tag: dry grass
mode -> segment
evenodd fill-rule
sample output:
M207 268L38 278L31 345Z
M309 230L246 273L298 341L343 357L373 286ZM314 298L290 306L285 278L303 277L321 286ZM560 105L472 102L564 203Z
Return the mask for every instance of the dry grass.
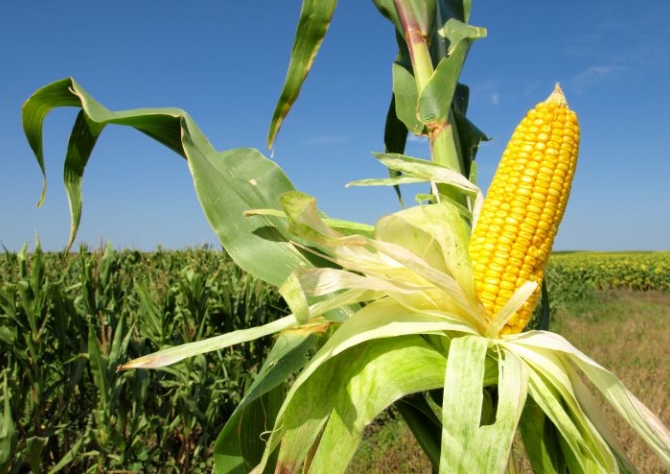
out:
M668 352L670 345L670 294L657 292L633 292L625 290L610 290L596 294L595 298L560 309L553 323L553 330L563 335L578 348L616 374L637 397L658 416L666 426L670 426L670 363ZM411 433L401 422L392 420L379 427L371 427L348 474L363 473L431 473L430 465ZM670 473L647 446L619 417L605 402L603 412L632 462L642 474ZM522 474L532 472L526 459L522 455L517 467ZM519 445L517 452L522 452L523 447Z
M670 426L670 361L667 356L670 340L670 294L655 292L634 292L622 290L612 290L598 294L595 300L581 304L559 312L557 316L557 330L581 350L617 375L624 383L666 426ZM627 454L635 466L643 473L668 473L656 456L627 424L604 402L604 415L612 426Z

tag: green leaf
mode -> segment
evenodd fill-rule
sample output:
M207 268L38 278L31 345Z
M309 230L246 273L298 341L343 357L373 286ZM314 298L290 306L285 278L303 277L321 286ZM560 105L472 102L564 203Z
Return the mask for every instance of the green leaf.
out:
M420 336L405 336L370 341L349 349L330 359L300 385L299 389L292 388L293 396L288 398L268 443L268 451L272 450L281 442L277 470L288 473L297 472L305 460L309 465L309 473L336 473L345 471L359 443L365 426L394 401L406 394L427 390L441 386L446 362L445 356Z
M528 457L534 472L538 472L550 474L568 474L558 440L558 434L555 426L537 403L529 396L519 424L519 428Z
M3 375L2 392L3 409L0 415L0 471L4 472L8 472L8 466L11 464L15 454L15 446L18 439L18 434L13 421L10 401L12 395L8 387L7 378L7 369L2 370Z
M297 266L312 266L309 259L287 242L286 224L283 220L268 216L245 217L243 213L249 209L266 208L279 209L279 195L295 189L280 168L255 150L237 149L219 153L215 151L192 119L182 110L173 108L145 109L111 112L96 101L73 79L67 78L53 83L39 90L25 102L23 109L23 128L41 169L44 170L42 135L43 120L51 109L62 106L77 106L82 108L69 141L64 173L72 220L68 249L76 237L81 209L81 184L83 171L96 140L105 125L116 124L133 127L187 158L197 194L207 218L225 249L242 268L263 280L279 286ZM46 180L42 199L46 190Z
M448 18L454 18L462 22L467 23L469 19L471 7L471 0L440 0L440 9L443 19Z
M288 70L284 85L273 115L268 135L268 146L272 148L282 123L299 95L300 89L312 65L327 31L338 0L303 0L300 18L295 37Z
M396 110L396 101L395 96L393 93L391 99L387 115L385 125L384 137L385 153L404 153L405 148L408 135L408 130L404 123L398 118ZM399 186L395 184L394 189L400 204L404 208L404 204L401 191ZM390 178L397 178L401 173L392 169L388 170Z
M89 157L104 126L87 120L85 115L82 110L77 117L70 136L64 166L64 182L66 190L68 196L81 195L81 186L84 170ZM66 252L72 246L76 232L80 222L82 209L81 200L75 199L69 199L69 203L71 218L70 239L66 247Z
M418 109L419 95L415 79L412 73L404 66L396 62L392 65L393 81L393 92L395 99L395 112L397 117L405 126L408 131L419 136L424 130L424 125L418 116Z
M225 250L240 267L257 277L278 287L297 266L313 266L310 259L302 254L289 242L285 223L280 219L263 216L245 217L244 212L250 209L268 207L279 208L279 198L284 193L294 189L281 169L254 149L236 149L214 154L204 154L199 146L190 147L189 135L183 137L188 148L189 163L198 197L209 222L219 238Z
M89 327L88 344L88 357L95 386L98 392L99 401L98 406L106 410L109 406L109 397L111 390L108 378L108 365L106 360L100 350L100 345L96 337L95 330L95 325L91 324Z
M273 334L295 326L297 322L293 315L289 315L278 320L259 326L247 329L241 329L203 340L184 344L159 351L133 360L119 367L118 370L158 368L168 366L190 357L249 341Z
M542 351L552 350L566 358L565 370L572 380L578 376L570 364L574 364L604 396L605 398L621 416L641 437L656 453L666 466L670 467L670 432L653 413L636 398L623 384L617 377L581 352L560 336L552 333L532 331L516 338L516 350L521 346L532 349L534 355Z
M446 363L446 356L420 336L405 336L397 338L379 339L365 344L362 352L352 351L354 359L344 384L338 388L330 416L319 441L319 446L312 461L310 473L336 473L345 471L359 444L365 427L387 407L404 395L421 392L441 387ZM321 372L328 376L325 366Z
M214 447L214 456L217 473L247 473L260 462L266 445L263 435L272 429L277 414L285 395L285 387L281 386L290 377L301 369L307 361L307 354L319 340L319 333L297 329L283 332L268 355L259 373L233 414L219 434Z
M72 463L79 460L80 452L84 445L84 441L86 441L86 437L82 436L77 440L69 451L60 459L56 465L51 468L48 472L48 474L55 474L65 468L72 465Z
M454 118L454 127L457 133L458 141L459 142L464 164L465 164L464 175L469 176L472 182L476 184L476 166L475 159L479 146L481 142L490 140L488 136L472 123L459 108L455 107L453 116Z
M499 372L498 399L497 410L494 423L482 425L482 415L484 396L485 365L489 341L479 336L465 336L451 340L444 384L442 454L439 474L470 472L503 473L507 465L514 436L527 394L527 372L520 359L510 352L498 353Z
M448 121L449 114L460 75L472 41L486 36L486 30L468 25L452 18L448 20L440 32L449 42L448 55L440 60L432 76L422 91L418 100L418 112L421 122L425 124Z
M244 405L237 408L218 436L214 449L215 470L216 474L248 474L259 463L266 446L263 436L271 430L278 412L284 399L285 390L284 386L277 386Z

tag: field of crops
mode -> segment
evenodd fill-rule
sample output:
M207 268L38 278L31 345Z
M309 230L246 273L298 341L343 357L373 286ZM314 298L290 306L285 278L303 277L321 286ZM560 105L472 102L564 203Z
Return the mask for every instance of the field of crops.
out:
M141 253L134 251L115 252L110 248L92 252L85 249L64 258L57 254L5 253L0 260L0 472L46 472L67 466L67 472L211 472L209 448L240 399L273 342L270 338L193 358L161 371L116 371L119 364L160 349L274 320L286 311L278 293L240 271L226 255L207 249L172 252Z
M286 313L286 307L277 292L238 270L226 255L209 249L146 253L134 251L115 252L110 247L93 251L85 249L68 256L24 252L3 254L0 259L0 472L49 472L52 468L67 467L72 472L156 472L209 472L208 449L255 374L272 342L270 338L192 359L162 371L116 372L118 364L165 347L271 321ZM546 273L552 307L584 298L597 289L617 288L670 291L670 252L622 253L575 252L554 254Z
M670 290L670 252L617 252L611 253L589 252L567 252L554 254L551 258L550 264L564 275L575 278L593 288L601 289L612 288L625 288L635 290Z

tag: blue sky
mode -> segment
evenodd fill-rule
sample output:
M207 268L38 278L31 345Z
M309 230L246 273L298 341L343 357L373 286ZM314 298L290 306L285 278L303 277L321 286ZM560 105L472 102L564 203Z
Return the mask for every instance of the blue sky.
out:
M58 109L45 122L46 165L49 188L45 205L37 211L42 176L20 129L20 105L39 87L71 75L92 95L111 110L146 107L179 106L192 116L217 148L254 147L269 155L264 141L274 106L282 86L301 3L297 0L247 2L231 1L188 2L169 0L102 2L63 0L52 2L27 0L0 4L0 244L15 251L38 235L45 249L61 250L68 239L69 215L61 178L65 147L76 109ZM470 118L494 140L483 145L478 156L480 186L486 190L510 133L527 110L546 97L558 80L580 118L582 133L580 161L566 214L554 249L631 250L670 249L670 158L668 150L670 59L670 2L659 0L636 3L606 0L547 2L525 0L510 2L474 0L471 24L488 28L488 37L473 45L461 81L471 86ZM281 130L273 157L301 190L317 197L320 207L331 216L370 223L398 208L392 190L385 188L343 188L348 181L387 174L369 153L382 150L383 127L391 86L391 67L396 51L393 29L369 1L341 0L321 52L295 106ZM94 246L110 240L116 248L179 248L217 242L199 206L185 161L133 129L109 126L99 140L84 177L84 213L77 241ZM412 139L406 153L426 158L426 144Z

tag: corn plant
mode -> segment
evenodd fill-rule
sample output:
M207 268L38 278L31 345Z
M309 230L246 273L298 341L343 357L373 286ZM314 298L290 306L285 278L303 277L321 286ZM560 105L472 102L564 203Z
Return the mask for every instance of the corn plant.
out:
M246 394L219 434L213 453L217 472L344 472L360 442L364 427L395 402L438 473L515 471L514 457L509 455L518 432L537 472L628 472L635 471L601 416L584 378L589 381L670 467L670 432L609 372L558 335L545 331L524 331L568 195L578 151L579 127L560 89L530 112L511 141L487 200L475 184L474 156L484 135L467 117L469 89L458 80L471 45L486 34L485 29L469 25L470 0L373 0L377 8L395 27L399 53L393 65L393 88L386 123L384 151L374 156L389 169L389 177L357 181L354 185L400 186L407 183L428 183L425 194L417 196L418 204L381 218L375 226L330 219L318 210L316 199L298 191L276 164L253 149L215 150L189 115L178 109L142 109L112 112L96 101L73 78L63 79L36 91L23 108L24 130L44 173L41 133L45 115L56 106L80 106L65 159L65 183L70 202L72 226L68 247L73 243L81 215L81 179L98 136L109 123L134 127L185 158L205 214L227 252L244 269L280 290L292 314L268 323L149 354L121 365L122 370L165 367L212 350L276 334L276 342ZM304 81L327 30L336 0L304 0L286 81L270 125L268 141L271 146ZM409 133L426 137L430 146L430 160L404 155L405 142Z
M271 341L259 341L238 349L229 348L196 357L160 371L117 371L118 364L141 355L252 324L262 324L286 313L278 293L240 271L225 254L208 250L143 254L134 251L114 252L110 245L93 253L84 248L72 255L44 254L38 246L31 255L26 248L17 253L6 252L0 271L0 472L153 472L159 470L174 472L208 472L212 466L211 446L225 419L231 415L261 363Z

